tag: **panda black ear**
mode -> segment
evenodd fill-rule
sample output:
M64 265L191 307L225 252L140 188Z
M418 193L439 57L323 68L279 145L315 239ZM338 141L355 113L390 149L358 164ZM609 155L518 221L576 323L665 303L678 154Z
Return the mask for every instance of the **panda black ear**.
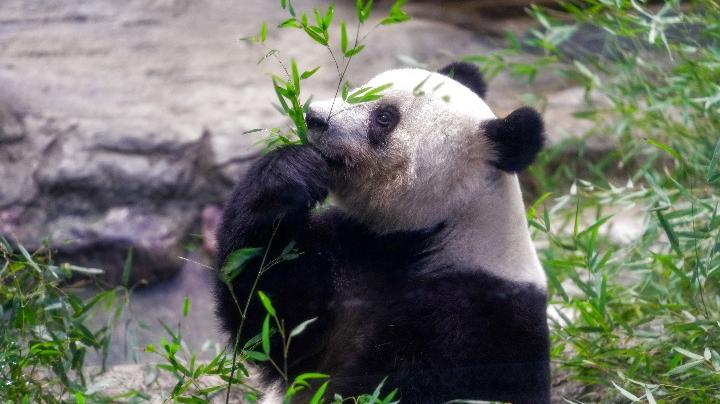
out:
M465 62L454 62L437 71L439 73L445 75L457 81L467 87L478 95L479 97L484 99L487 91L487 85L478 67L473 64Z
M543 119L537 111L529 107L524 107L516 110L504 118L491 120L484 123L485 134L494 146L496 154L492 162L496 167L504 171L514 173L522 171L532 164L545 142Z

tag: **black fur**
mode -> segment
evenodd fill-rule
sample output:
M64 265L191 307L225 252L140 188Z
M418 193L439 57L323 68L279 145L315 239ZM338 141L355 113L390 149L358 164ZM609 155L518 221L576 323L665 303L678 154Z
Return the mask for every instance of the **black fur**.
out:
M467 87L474 92L481 98L485 98L487 91L487 85L478 67L470 63L464 62L454 62L442 68L437 72L452 78Z
M298 259L276 266L263 275L257 288L268 293L288 329L309 318L318 318L305 332L293 340L289 358L290 377L306 371L318 371L332 375L330 390L347 396L372 391L386 375L388 387L398 387L403 403L438 403L453 399L496 400L518 403L549 403L549 348L545 293L533 286L509 282L484 273L481 268L454 268L437 266L432 259L447 229L441 225L420 231L378 235L334 209L311 215L310 208L326 196L327 179L326 166L319 154L307 146L294 146L270 153L255 164L234 191L227 205L219 234L219 268L233 250L243 247L268 245L274 222L277 226L268 257L273 258L293 239L303 253ZM217 283L217 313L227 331L234 335L241 319L229 291L222 282ZM260 332L264 311L255 297L250 308L241 341ZM234 282L235 293L241 301L245 301L259 264L257 259ZM278 338L273 338L272 357L281 364L282 358ZM275 374L268 364L266 375Z
M519 172L525 169L532 163L543 146L545 141L543 121L539 113L530 107L524 107L516 110L503 119L494 119L483 123L486 135L492 141L497 155L492 163L499 169L509 172Z
M221 268L230 253L242 247L266 247L272 237L272 242L268 257L277 257L285 246L294 239L301 240L306 229L310 208L326 197L329 179L326 162L316 151L308 147L288 147L268 154L251 166L244 179L236 186L226 205L217 237L219 258L217 268ZM283 311L290 325L320 314L313 299L328 297L321 294L330 290L331 280L327 273L310 270L301 272L269 271L264 275L260 289L266 292L281 306L289 305L282 298L293 300L293 293L297 298L294 312ZM224 329L234 335L238 329L241 317L230 291L219 281L216 290L217 305L216 310ZM233 284L236 295L242 302L246 301L261 260L258 256L235 279ZM247 340L258 332L257 324L264 318L264 311L255 298L248 311L246 332L241 337ZM306 288L303 282L310 282L314 287ZM272 236L274 227L277 226L274 238Z

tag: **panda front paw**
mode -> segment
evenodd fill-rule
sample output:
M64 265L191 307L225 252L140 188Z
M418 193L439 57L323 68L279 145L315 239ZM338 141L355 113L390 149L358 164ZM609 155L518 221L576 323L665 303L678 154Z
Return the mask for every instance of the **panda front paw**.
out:
M258 191L255 208L268 210L309 209L318 202L322 201L327 197L330 179L328 165L324 158L312 147L304 145L297 146L287 146L269 153L253 165L248 172L247 179L252 183L251 187Z

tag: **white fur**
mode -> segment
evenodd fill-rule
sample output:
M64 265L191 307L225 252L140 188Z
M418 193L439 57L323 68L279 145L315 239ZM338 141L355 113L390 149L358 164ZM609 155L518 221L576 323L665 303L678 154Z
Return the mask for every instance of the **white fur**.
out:
M544 288L546 284L545 276L529 236L521 193L516 175L500 171L488 164L494 152L482 129L482 123L496 117L484 101L469 89L446 76L418 69L399 69L382 73L362 87L375 87L389 83L393 84L379 101L350 105L341 99L312 103L311 110L323 116L330 116L329 125L335 129L321 133L309 133L309 141L329 156L341 150L346 158L346 168L335 172L333 190L334 202L357 219L381 233L422 228L446 221L450 230L439 258L457 267L481 268L497 276L514 281L532 283ZM371 112L380 103L392 103L398 107L401 117L386 145L380 148L372 148L365 137Z
M284 398L285 392L280 381L269 386L264 389L263 395L259 402L261 404L278 404L282 403Z

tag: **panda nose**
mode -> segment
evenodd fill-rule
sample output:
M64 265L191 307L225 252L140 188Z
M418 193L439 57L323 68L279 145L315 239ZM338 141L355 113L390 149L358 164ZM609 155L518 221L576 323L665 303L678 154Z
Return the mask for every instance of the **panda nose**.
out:
M328 124L325 119L315 112L311 110L307 114L305 119L308 130L313 131L323 132L328 129Z

